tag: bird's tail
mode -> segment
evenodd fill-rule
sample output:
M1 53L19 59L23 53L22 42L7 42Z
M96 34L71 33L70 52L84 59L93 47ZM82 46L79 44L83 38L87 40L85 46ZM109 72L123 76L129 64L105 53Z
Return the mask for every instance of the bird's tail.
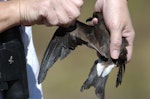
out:
M99 61L97 60L96 60L92 68L91 69L90 74L89 72L89 77L87 79L83 84L80 90L82 93L83 91L83 90L91 88L89 87L94 87L95 89L95 93L99 98L100 99L105 99L105 87L109 74L109 72L107 75L103 76L102 72L101 72L100 76L99 73L101 70L98 69L98 65L100 65ZM101 67L102 71L104 71L103 70Z
M104 77L101 77L97 83L95 91L95 93L99 98L100 99L105 99L105 87L108 77L108 75Z
M95 80L92 84L88 82L90 81L87 79L82 86L80 90L82 92L84 91L82 90L89 89L92 85L95 89L95 93L97 97L98 95L99 99L105 99L105 86L108 78L108 74L107 76L99 78L98 80Z

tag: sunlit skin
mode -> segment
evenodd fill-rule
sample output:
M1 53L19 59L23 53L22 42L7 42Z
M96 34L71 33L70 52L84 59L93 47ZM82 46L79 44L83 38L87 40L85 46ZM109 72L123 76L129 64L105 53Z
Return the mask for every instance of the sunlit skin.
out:
M26 25L43 24L49 26L53 26L57 25L66 27L75 23L73 22L79 17L81 8L83 4L83 0L32 0L12 0L14 1L4 2L0 2L0 28L0 32L4 31L5 30L14 26L22 24L22 25ZM132 56L133 46L134 37L135 33L132 24L127 4L127 0L116 0L114 3L114 0L97 0L95 4L95 10L93 11L99 12L103 12L105 23L111 34L111 38L110 51L112 58L117 59L120 51L120 47L122 40L122 36L126 38L129 43L127 47L128 53L127 58L128 56L128 61L130 61ZM92 23L97 23L95 19ZM5 12L4 11L3 9L5 9L6 14L2 14Z
M103 16L104 16L105 23L111 34L111 40L110 49L111 57L115 59L117 59L120 52L121 43L122 41L122 37L125 37L127 40L129 44L126 48L127 48L128 53L127 55L128 63L131 60L133 48L133 43L135 34L133 26L131 20L129 12L127 2L128 4L127 0L115 0L115 3L114 0L97 0L95 6L95 11L98 12L103 12ZM97 24L97 18L93 19L93 23L96 24Z
M19 24L27 26L37 24L41 24L49 26L55 26L57 25L66 27L74 23L75 20L79 17L81 8L83 4L83 0L11 0L13 1L4 2L0 2L0 32L4 31L5 30L14 26L21 25ZM3 10L4 9L6 10Z

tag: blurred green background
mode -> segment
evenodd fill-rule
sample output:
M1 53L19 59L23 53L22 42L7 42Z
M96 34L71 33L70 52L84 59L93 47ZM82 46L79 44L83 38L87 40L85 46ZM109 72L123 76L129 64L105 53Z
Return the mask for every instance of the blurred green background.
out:
M109 77L106 87L106 99L150 99L150 43L150 10L149 12L150 6L150 0L128 0L128 3L131 15L136 34L134 45L134 50L132 60L127 66L123 80L123 81L122 85L117 88L115 88L115 84L117 72L118 71L114 69L110 76ZM95 51L91 50L84 46L80 47L79 47L74 51L65 59L63 61L59 61L50 69L46 78L44 82L43 83L43 90L44 98L47 99L99 99L95 96L94 92L94 88L89 89L91 90L86 90L82 93L80 92L80 88L84 81L85 81L92 66L94 61L97 59L95 52ZM41 62L41 60L48 43L57 27L53 27L37 26L37 25L33 27L33 32L34 42L38 57L40 62ZM85 22L85 18L86 19L90 16L91 16L94 8L95 0L84 0L84 5L79 20Z

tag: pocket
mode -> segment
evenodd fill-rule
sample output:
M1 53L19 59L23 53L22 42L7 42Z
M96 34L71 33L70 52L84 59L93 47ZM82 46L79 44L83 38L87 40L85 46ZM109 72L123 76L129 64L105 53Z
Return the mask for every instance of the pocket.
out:
M24 57L23 48L21 44L18 40L13 40L2 44L1 43L0 50L0 81L5 81L16 80L20 78L21 77L22 67L22 61L24 61L22 57L23 55Z

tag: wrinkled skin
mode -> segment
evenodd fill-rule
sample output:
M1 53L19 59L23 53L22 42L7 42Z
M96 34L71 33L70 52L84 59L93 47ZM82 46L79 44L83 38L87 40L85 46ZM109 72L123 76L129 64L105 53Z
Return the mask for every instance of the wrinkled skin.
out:
M128 42L129 43L127 47L126 47L128 52L127 57L128 63L131 60L133 48L133 43L135 34L133 26L131 21L130 14L128 8L127 0L115 0L115 3L114 0L97 0L95 4L95 12L102 12L103 14L104 19L106 26L110 32L111 37L110 39L111 41L110 46L110 50L111 56L113 59L117 59L119 57L120 49L122 42L122 37L125 37ZM96 24L97 24L98 19L93 19L93 23Z
M20 25L29 26L37 24L40 24L50 26L61 26L66 27L71 25L74 24L75 20L79 17L81 8L82 8L83 2L83 0L11 0L7 2L0 2L0 32L2 32L12 27ZM4 9L6 10L3 10Z

